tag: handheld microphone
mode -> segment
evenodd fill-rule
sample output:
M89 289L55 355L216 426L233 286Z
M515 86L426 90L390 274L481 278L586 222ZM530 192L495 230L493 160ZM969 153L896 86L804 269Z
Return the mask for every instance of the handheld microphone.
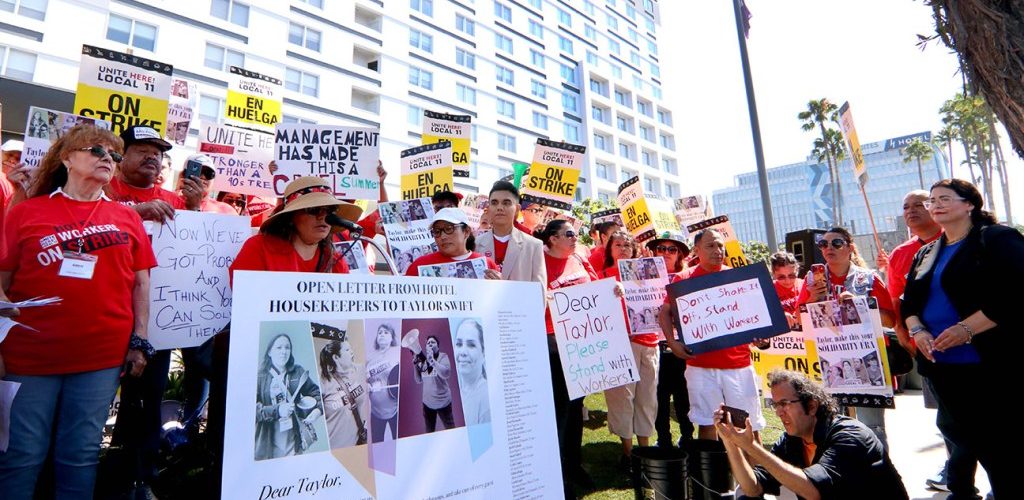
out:
M363 228L354 222L339 217L336 213L329 213L324 220L330 225L346 229L352 233L357 233L361 234L363 232Z

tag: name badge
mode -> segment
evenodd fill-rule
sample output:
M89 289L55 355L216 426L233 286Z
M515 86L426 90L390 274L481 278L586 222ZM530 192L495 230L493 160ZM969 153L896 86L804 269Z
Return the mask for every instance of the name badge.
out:
M76 252L64 251L64 257L59 272L59 276L83 279L92 279L98 258L96 255L85 253L80 254Z

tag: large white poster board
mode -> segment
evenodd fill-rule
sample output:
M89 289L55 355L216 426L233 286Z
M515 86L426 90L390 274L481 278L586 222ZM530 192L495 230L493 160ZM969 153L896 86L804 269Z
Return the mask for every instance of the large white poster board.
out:
M335 197L341 199L378 200L380 183L376 169L380 154L379 139L379 129L333 125L276 124L273 157L277 167L273 187L277 196L282 195L285 187L289 181L302 176L321 176L333 187Z
M556 437L546 342L541 335L543 295L538 283L373 276L251 272L239 271L234 275L236 315L232 325L226 419L232 427L226 435L222 490L226 498L246 499L371 498L556 498L562 495L559 455L550 451ZM451 428L439 416L431 425L425 422L425 407L438 402L424 395L428 378L434 389L446 372L451 414ZM433 344L439 346L433 361L424 360Z
M249 217L178 210L173 220L153 225L152 245L159 265L151 270L148 336L156 350L198 346L217 333L230 322L232 292L228 277L228 269L244 243L252 233Z
M629 336L622 310L622 300L615 295L616 281L613 277L603 280L554 290L549 305L555 330L554 334L570 399L575 399L593 393L639 381L639 374L629 342Z

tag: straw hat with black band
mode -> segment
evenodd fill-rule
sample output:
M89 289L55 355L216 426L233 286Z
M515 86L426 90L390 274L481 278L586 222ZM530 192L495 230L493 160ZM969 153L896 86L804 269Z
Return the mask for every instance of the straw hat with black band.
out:
M283 202L269 217L261 226L261 232L273 231L274 226L290 223L290 217L281 217L281 215L299 211L309 208L336 206L335 213L344 220L357 221L362 213L362 208L354 204L342 201L335 198L331 187L323 178L311 176L296 178L287 185L282 196ZM339 232L340 228L334 227L331 232Z

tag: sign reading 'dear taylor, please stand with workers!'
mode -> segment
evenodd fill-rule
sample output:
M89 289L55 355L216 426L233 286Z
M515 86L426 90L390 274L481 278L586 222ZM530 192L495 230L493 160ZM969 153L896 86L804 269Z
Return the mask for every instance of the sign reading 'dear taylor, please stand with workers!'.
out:
M421 139L424 145L447 141L451 143L450 155L455 177L470 177L471 137L471 115L453 115L445 113L437 113L425 109Z
M570 400L630 383L639 381L639 374L630 344L629 335L622 312L622 301L615 295L616 281L613 277L602 280L553 290L548 305L551 313L555 338Z
M153 227L152 245L159 264L151 270L148 335L156 350L198 346L220 331L229 323L232 301L232 293L228 269L244 243L252 233L249 217L179 210L173 219Z
M538 138L528 176L524 179L521 191L523 200L565 210L571 210L586 149L585 146L577 145Z
M282 115L282 83L280 79L234 66L230 66L229 84L225 106L225 121L230 124L273 133L275 125L281 121Z
M124 53L83 44L79 76L74 105L74 113L81 115L109 121L113 132L119 134L129 127L135 125L149 126L161 134L165 133L173 67L168 64Z
M445 141L416 147L401 151L401 180L400 185L403 200L431 197L438 192L444 191L453 192L453 173L451 159L451 151L452 143Z
M273 186L276 196L281 196L287 183L296 178L304 176L318 176L323 178L332 186L335 198L374 200L379 200L380 181L376 170L380 154L379 141L379 129L332 125L278 124L275 133L274 159L277 169L273 179Z
M757 264L735 269L729 269L683 280L668 286L667 290L670 298L676 309L674 320L679 333L679 338L693 353L703 353L748 343L756 339L766 339L789 331L788 323L767 269L764 265Z

